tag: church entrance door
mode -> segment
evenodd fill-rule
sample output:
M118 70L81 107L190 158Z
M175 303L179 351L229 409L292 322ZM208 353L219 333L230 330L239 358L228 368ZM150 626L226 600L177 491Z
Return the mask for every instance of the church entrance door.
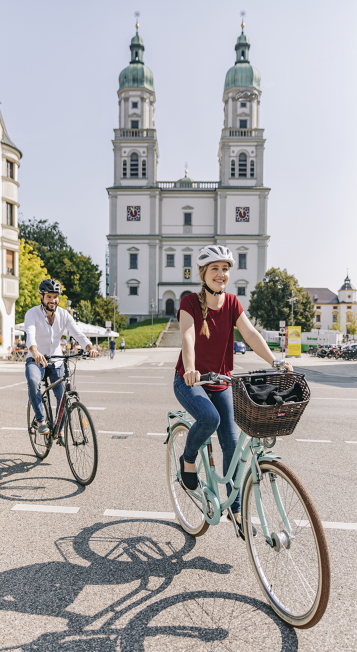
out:
M172 299L167 299L166 304L166 316L173 316L175 315L174 300Z

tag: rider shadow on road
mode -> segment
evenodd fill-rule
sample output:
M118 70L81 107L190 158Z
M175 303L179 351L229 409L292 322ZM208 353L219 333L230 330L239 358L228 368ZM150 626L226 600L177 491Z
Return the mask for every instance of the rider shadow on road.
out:
M180 594L157 599L185 569L193 571L191 586L197 587L196 570L228 576L232 568L229 564L220 564L200 556L185 560L185 556L195 548L196 540L172 522L145 520L124 519L108 523L99 523L84 529L75 537L61 539L55 543L64 561L35 564L0 573L0 609L20 613L61 619L62 631L48 631L50 627L35 625L31 631L31 618L27 618L28 633L20 632L20 638L1 650L18 649L19 644L23 652L35 649L40 652L55 650L61 652L94 651L101 649L126 652L156 650L190 650L195 639L196 650L209 651L214 642L215 651L234 649L250 637L263 625L270 652L294 652L298 649L295 631L277 618L268 605L243 595L218 591L190 591L190 587Z

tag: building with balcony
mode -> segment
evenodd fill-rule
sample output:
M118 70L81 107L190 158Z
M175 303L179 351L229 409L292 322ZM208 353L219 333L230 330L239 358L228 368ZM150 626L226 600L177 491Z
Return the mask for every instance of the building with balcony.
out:
M247 311L250 293L266 272L266 254L269 237L267 233L267 203L269 190L263 183L264 130L259 126L260 88L260 74L249 62L250 45L242 23L242 31L235 46L236 61L226 74L223 96L224 110L224 122L218 152L220 178L216 181L198 181L190 178L186 169L184 177L176 181L157 181L157 168L159 152L154 119L155 97L153 74L144 64L144 43L137 30L130 44L131 62L119 75L119 128L114 130L114 183L108 190L110 210L108 244L109 248L109 294L119 296L120 311L128 316L131 322L147 318L154 303L154 314L175 315L183 295L199 291L201 285L195 263L199 250L208 244L219 243L229 247L233 252L236 264L231 273L227 291L238 295L243 307Z
M18 199L18 169L22 155L20 151L11 140L7 132L3 118L0 111L0 144L2 173L1 186L1 238L0 255L1 273L0 306L0 357L5 357L8 347L13 343L15 326L15 302L19 295L18 254L19 250L18 231L18 210L19 206Z
M330 330L332 326L338 326L340 331L347 336L350 332L349 328L351 319L357 319L357 294L356 289L352 284L348 274L345 279L337 294L326 288L304 288L309 293L315 308L315 318L314 329Z

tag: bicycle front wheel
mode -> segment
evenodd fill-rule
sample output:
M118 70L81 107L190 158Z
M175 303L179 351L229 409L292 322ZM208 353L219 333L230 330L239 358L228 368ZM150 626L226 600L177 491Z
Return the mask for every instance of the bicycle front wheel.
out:
M96 474L98 459L98 451L96 433L91 417L86 407L79 402L75 402L67 412L65 427L65 443L68 462L71 470L78 483L82 485L88 485L93 481Z
M166 471L169 494L172 506L179 521L184 530L193 536L197 537L203 535L207 530L209 526L203 514L201 502L182 486L178 478L177 471L179 467L179 460L184 451L189 428L184 423L176 423L172 429L172 437L168 439L166 458ZM205 482L204 469L201 456L199 452L196 465L200 476Z
M28 433L30 438L31 445L37 457L42 460L46 458L49 454L52 443L52 439L50 435L42 435L38 433L38 424L36 419L35 414L30 401L28 401L27 414ZM44 405L44 411L47 418L47 422L49 422L47 411Z
M251 469L247 474L243 490L242 508L244 523L244 530L249 557L262 590L272 607L282 619L297 628L311 628L322 618L328 604L330 589L330 564L328 548L322 524L316 509L307 491L295 474L286 465L277 462L263 462L259 465L262 475L259 485L261 501L273 547L268 544L264 536L256 504ZM284 521L284 510L291 529L290 536ZM253 537L253 523L257 530L257 536Z

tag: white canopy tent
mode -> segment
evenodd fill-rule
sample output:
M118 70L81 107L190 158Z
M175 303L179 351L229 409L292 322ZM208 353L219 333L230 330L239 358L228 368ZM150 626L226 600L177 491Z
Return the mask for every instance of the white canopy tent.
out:
M98 337L106 338L113 337L118 337L119 333L111 330L108 332L106 328L95 325L86 324L82 322L78 321L77 323L78 327L84 335L89 338L96 338L96 342L98 342ZM23 323L19 323L15 327L19 334L24 332L25 328Z

